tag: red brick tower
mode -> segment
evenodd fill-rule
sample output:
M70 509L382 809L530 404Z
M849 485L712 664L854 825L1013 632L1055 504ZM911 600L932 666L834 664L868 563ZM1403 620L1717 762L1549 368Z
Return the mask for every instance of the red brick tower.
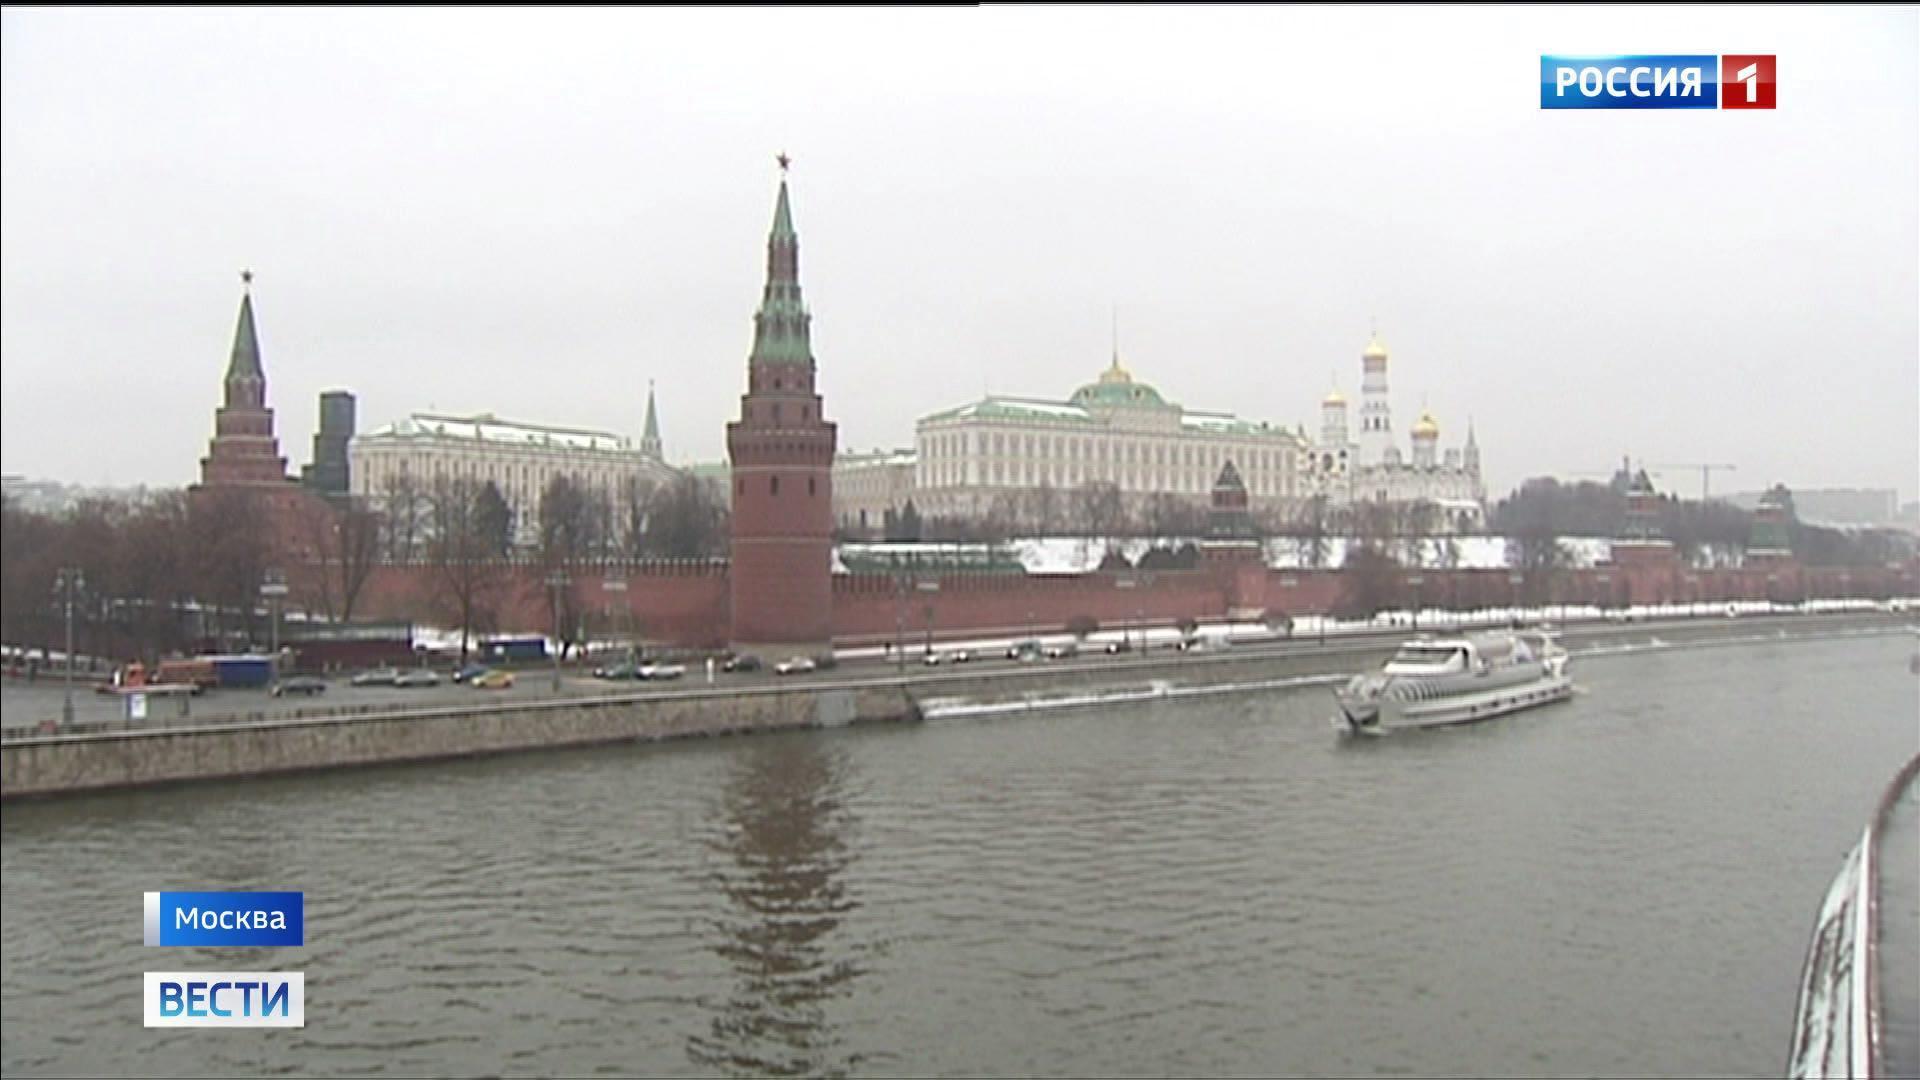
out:
M229 487L253 485L284 485L289 483L285 458L278 454L272 412L265 404L266 385L256 335L249 288L244 291L225 382L224 403L215 413L216 428L208 456L202 459L202 487ZM242 271L243 287L251 285L251 271Z
M836 446L836 425L824 419L821 396L815 391L815 363L810 346L810 316L803 305L799 283L797 237L792 226L785 175L788 159L780 156L782 176L768 248L767 278L757 316L740 418L727 426L732 475L731 638L737 650L777 656L822 653L831 646L832 556L831 472Z

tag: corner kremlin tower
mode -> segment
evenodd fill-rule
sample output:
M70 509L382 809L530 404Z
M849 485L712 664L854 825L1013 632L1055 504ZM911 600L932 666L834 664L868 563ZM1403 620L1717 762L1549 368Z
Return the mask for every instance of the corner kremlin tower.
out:
M780 156L782 175L768 248L766 282L759 307L739 420L728 423L727 435L732 477L731 596L731 638L737 650L763 652L769 661L793 654L810 655L830 648L832 592L832 467L836 449L836 425L824 419L822 399L815 389L815 361L810 348L810 316L803 305L798 275L798 244L792 223L785 173L789 159Z
M224 380L224 402L215 413L215 431L208 457L202 459L202 486L209 488L287 484L286 461L279 453L273 429L273 414L266 404L266 385L255 328L250 288L244 290L229 363ZM250 284L251 272L242 274L243 284Z

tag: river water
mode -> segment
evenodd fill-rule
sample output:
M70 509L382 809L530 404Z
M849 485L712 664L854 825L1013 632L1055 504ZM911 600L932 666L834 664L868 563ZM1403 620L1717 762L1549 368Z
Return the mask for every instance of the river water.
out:
M986 719L586 750L204 785L8 806L0 839L0 1061L7 1075L387 1074L1779 1075L1799 973L1817 904L1887 781L1920 745L1920 681L1908 672L1911 636L1770 642L1576 657L1576 700L1465 729L1346 741L1332 731L1325 688ZM141 892L189 888L304 890L308 945L298 950L155 950L140 946ZM300 1030L200 1031L141 1027L141 971L303 970L308 1024Z

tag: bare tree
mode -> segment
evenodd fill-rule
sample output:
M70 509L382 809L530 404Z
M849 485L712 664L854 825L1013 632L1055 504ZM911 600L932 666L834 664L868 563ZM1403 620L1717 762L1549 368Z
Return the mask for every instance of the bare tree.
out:
M479 487L465 477L437 481L430 499L430 536L425 550L433 572L433 603L443 615L457 622L461 635L460 663L464 666L469 655L471 638L478 621L491 619L491 607L506 576L506 568L488 548L488 538L480 514Z
M191 575L204 617L203 632L219 640L239 631L249 641L257 640L258 591L272 554L268 531L269 521L255 494L243 489L200 489L190 500L187 532Z
M1329 537L1332 515L1328 497L1324 494L1314 494L1301 502L1291 521L1289 530L1299 541L1302 562L1310 569L1320 569L1327 561L1330 546Z
M672 482L657 488L648 504L644 550L651 556L674 558L703 558L719 556L725 552L728 538L726 509L714 498L711 486L691 474L683 474Z
M409 474L399 473L387 476L380 492L382 518L385 530L384 556L389 563L405 564L420 556L433 513L431 502L427 492L421 490Z
M381 554L382 542L379 516L358 499L347 497L335 502L315 498L303 500L298 511L300 524L314 553L317 573L312 577L319 609L331 619L351 621L356 603Z

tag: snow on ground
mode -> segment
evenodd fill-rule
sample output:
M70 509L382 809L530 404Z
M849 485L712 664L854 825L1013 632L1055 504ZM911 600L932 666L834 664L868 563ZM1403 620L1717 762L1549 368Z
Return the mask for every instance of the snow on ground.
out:
M1076 574L1095 570L1110 547L1135 562L1156 544L1151 540L1135 538L1110 542L1088 537L1015 538L1006 545L1032 574ZM1391 544L1389 552L1404 565L1424 568L1503 569L1510 565L1506 538L1495 536L1457 536ZM1295 537L1275 537L1265 541L1266 564L1273 569L1301 569L1311 564L1311 543ZM1604 538L1573 537L1560 540L1571 567L1590 567L1609 560L1612 542ZM1343 564L1350 541L1342 536L1326 538L1318 565L1336 569ZM1157 545L1176 549L1187 543L1204 543L1203 536L1162 539Z

